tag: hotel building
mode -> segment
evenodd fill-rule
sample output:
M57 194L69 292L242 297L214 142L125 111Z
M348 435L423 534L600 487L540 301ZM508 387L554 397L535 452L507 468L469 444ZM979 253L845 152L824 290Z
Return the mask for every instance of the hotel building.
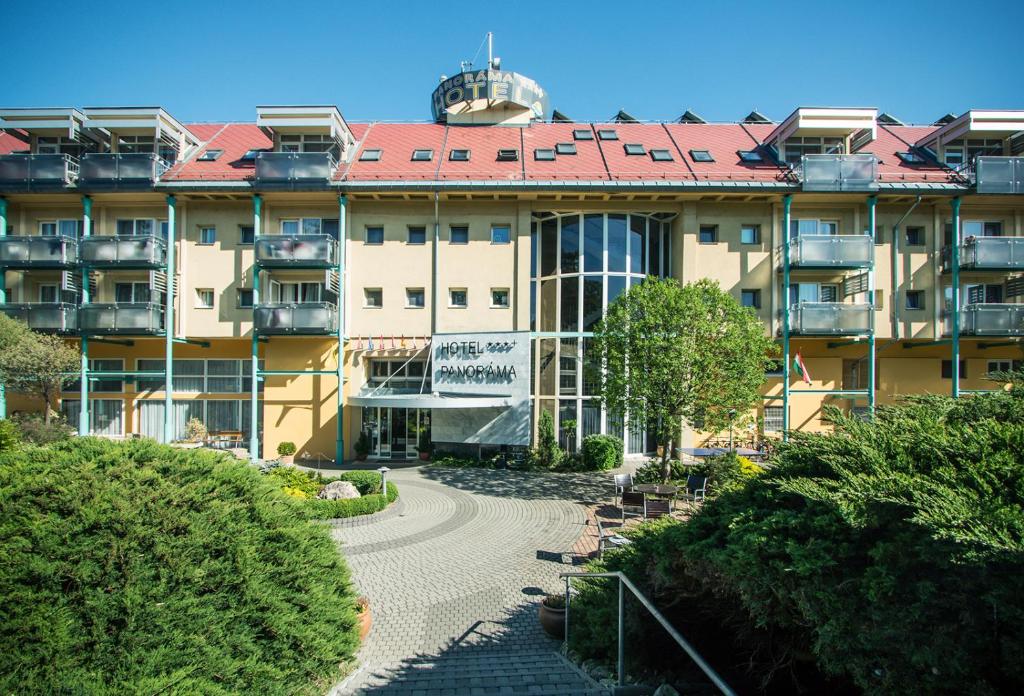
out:
M372 457L413 457L421 433L448 447L526 447L542 409L554 415L563 445L575 448L587 433L622 435L629 455L655 449L643 423L601 409L582 367L594 358L587 341L608 303L646 276L715 280L758 315L785 354L777 372L768 373L756 419L759 437L821 428L824 404L864 413L901 395L931 392L957 395L993 388L985 375L1019 361L1024 316L1024 111L973 110L918 127L871 108L799 107L778 123L754 111L737 123L708 123L690 111L671 123L642 123L623 111L607 123L579 123L548 107L547 95L534 81L492 66L443 79L432 96L433 121L421 123L350 123L335 106L263 106L249 123L182 123L159 107L0 109L0 310L40 331L59 332L82 353L81 373L56 404L82 433L178 440L192 417L229 442L242 441L254 458L273 455L282 440L296 443L301 459L351 458L358 434L366 432ZM40 408L21 394L5 393L4 413ZM680 444L697 447L715 434L685 431ZM807 385L790 367L798 352L811 376Z

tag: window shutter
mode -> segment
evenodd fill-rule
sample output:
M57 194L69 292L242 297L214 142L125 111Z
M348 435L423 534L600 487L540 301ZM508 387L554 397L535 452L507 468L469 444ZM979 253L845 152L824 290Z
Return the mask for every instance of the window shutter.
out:
M969 286L967 290L967 303L970 304L984 303L985 293L985 287L981 285L976 285L974 286Z

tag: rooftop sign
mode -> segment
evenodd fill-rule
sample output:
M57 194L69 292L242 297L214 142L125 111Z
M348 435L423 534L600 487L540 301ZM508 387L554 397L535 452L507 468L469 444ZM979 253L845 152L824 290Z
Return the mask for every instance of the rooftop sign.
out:
M432 97L432 114L435 121L442 122L448 120L449 115L492 110L512 111L527 114L529 119L545 120L548 110L548 98L546 92L533 80L513 72L487 69L460 73L442 81L434 91Z

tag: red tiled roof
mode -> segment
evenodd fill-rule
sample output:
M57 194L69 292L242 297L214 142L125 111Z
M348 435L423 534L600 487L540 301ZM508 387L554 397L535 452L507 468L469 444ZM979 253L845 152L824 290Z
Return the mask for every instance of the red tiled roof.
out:
M876 139L862 148L859 152L875 154L878 159L878 176L880 182L926 182L941 183L951 181L950 173L932 163L914 165L904 163L895 153L910 151L914 142L937 129L933 126L890 126L879 124Z
M523 180L522 143L523 137L522 128L498 126L447 127L445 148L438 171L438 180ZM498 149L514 149L520 152L517 161L497 161ZM452 161L448 158L453 149L470 149L470 161Z
M588 130L593 134L592 128L586 124L562 123L536 123L523 130L524 147L522 155L528 180L608 180L609 174L594 134L594 140L574 140L573 131L579 128ZM555 161L537 161L534 154L536 149L555 149L558 143L570 143L575 145L577 153L573 155L556 155Z
M348 168L341 167L337 177L349 180L430 180L434 179L442 152L446 126L437 124L393 124L377 123L361 129L364 136ZM431 161L412 161L412 152L417 149L429 149L433 151ZM381 158L377 161L360 161L360 156L365 149L381 149Z
M4 132L0 132L0 154L9 154L13 152L28 151L29 145L23 141L8 133Z
M775 181L781 178L783 170L766 156L762 163L743 162L737 152L755 149L774 127L770 124L666 124L665 127L684 154L685 160L694 173L695 179L703 181ZM695 162L691 155L690 150L707 150L713 158L714 162Z
M245 161L240 160L249 149L267 149L272 147L272 141L254 124L233 123L231 124L190 124L188 129L197 134L204 132L209 140L187 160L175 166L164 175L163 180L207 180L212 181L243 180L253 175L255 167L253 160ZM206 150L223 150L221 156L211 161L198 161L198 157Z
M615 130L618 140L597 140L612 178L620 180L652 180L667 179L674 180L693 179L692 172L681 156L672 138L662 124L644 124L611 123L592 125L595 132L603 130ZM673 161L655 161L650 154L650 149L663 149L670 153ZM644 147L644 155L631 155L626 153L626 144L638 144Z

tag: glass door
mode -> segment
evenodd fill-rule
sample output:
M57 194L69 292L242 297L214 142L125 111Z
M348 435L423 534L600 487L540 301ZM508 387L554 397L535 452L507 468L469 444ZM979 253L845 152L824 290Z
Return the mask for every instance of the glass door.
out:
M407 455L408 431L408 410L404 408L394 408L389 410L391 414L391 442L390 453L393 458L405 458Z
M376 454L381 457L390 457L391 453L391 423L392 409L388 408L380 408L377 434L376 449Z

